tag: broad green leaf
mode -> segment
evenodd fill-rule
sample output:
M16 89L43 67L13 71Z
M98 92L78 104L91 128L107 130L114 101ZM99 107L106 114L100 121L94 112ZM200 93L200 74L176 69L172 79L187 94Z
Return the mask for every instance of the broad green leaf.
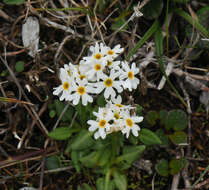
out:
M95 167L97 164L97 162L99 158L101 153L97 151L97 152L95 151L93 152L92 152L86 156L80 158L80 162L85 166L89 168Z
M155 133L148 129L142 129L139 133L139 140L145 144L145 145L149 145L160 144L162 143L160 139Z
M91 134L90 132L84 129L82 130L81 130L79 134L76 136L71 145L72 150L81 150L89 147L93 145L94 144L94 140L92 139Z
M163 7L163 0L151 0L142 8L141 12L142 10L143 16L147 19L155 19L159 17L162 11Z
M167 113L169 113L165 110L161 110L159 113L160 124L163 125L165 125L166 120L167 116Z
M184 167L186 162L185 163L185 159L174 159L169 162L170 174L174 175L180 172L183 167Z
M103 190L104 188L104 178L98 178L96 181L96 190Z
M104 185L104 190L114 190L115 188L115 184L113 180L110 180L111 170L112 169L108 169L106 172L105 176Z
M126 176L122 174L115 170L113 174L114 179L116 186L118 190L127 190L127 181Z
M81 168L80 169L79 158L79 152L78 151L74 151L74 149L71 153L71 158L74 166L77 172L79 173Z
M159 119L159 115L158 112L154 111L149 111L146 116L146 119L151 126L154 126L155 125L157 120Z
M181 110L173 110L169 112L167 116L165 126L167 130L172 129L174 129L176 131L184 130L186 128L187 124L187 116L185 112Z
M169 137L174 144L178 145L179 144L183 144L187 142L187 136L185 132L181 131L176 131L178 132L174 132L171 136L170 134Z
M22 61L18 61L18 63L17 61L15 65L15 69L17 72L21 72L24 71L24 64L26 64Z
M108 163L110 162L111 154L112 153L111 149L107 148L105 149L101 149L100 152L101 152L100 156L98 160L98 166L104 167L102 166L104 166Z
M97 99L97 105L101 107L103 107L107 104L106 103L103 93L99 95Z
M23 3L27 0L3 0L4 3L11 5L18 5Z
M145 150L146 146L142 145L138 146L128 146L124 147L124 150L122 155L118 157L117 156L116 162L118 163L122 161L127 161L125 162L131 163L137 159L138 159L139 155Z
M163 159L162 159L156 164L155 168L159 175L160 174L162 176L163 176L167 177L169 174L169 165L167 160Z
M73 129L68 127L61 127L57 128L48 134L48 136L56 140L65 140L67 139L72 135Z
M61 166L60 160L58 156L54 155L54 156L47 157L46 160L46 168L49 170L60 168Z
M164 131L162 129L158 129L156 132L157 135L160 139L162 143L161 145L163 145L167 146L171 144L171 143L169 139L168 135L164 134Z
M130 50L126 58L126 60L129 60L131 57L132 56L136 53L138 49L142 47L142 46L155 32L158 28L158 22L156 19L155 21L145 34L137 43L135 47Z
M61 120L65 122L67 121L71 122L73 114L74 114L74 108L72 106L68 107L68 108L62 117ZM58 101L60 100L55 100L54 104L55 104L56 111L58 116L60 116L60 115L65 107L66 105L62 102Z
M104 190L104 186L105 180L104 178L98 178L96 182L96 190ZM112 180L111 180L108 185L108 190L115 190L115 182Z

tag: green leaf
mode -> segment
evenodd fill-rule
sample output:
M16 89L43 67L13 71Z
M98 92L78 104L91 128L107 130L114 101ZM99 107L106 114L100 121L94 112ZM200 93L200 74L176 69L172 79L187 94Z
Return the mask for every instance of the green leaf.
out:
M78 188L78 190L93 190L87 183L83 183L81 187L80 185Z
M98 160L98 166L99 166L103 167L110 162L111 154L112 153L111 149L107 148L105 149L101 149L100 152L101 152L100 156Z
M4 3L11 5L17 5L22 4L26 1L24 0L3 0Z
M128 26L123 24L127 23L126 22L124 18L122 18L118 20L111 25L111 29L113 30L117 30L124 25L124 27L119 31L125 31L126 30Z
M69 107L68 108L62 117L61 120L65 122L67 121L71 122L72 121L72 117L74 113L74 108L71 106ZM60 115L65 107L67 105L65 104L64 103L59 101L60 100L55 100L54 104L55 104L56 111L58 116L60 116Z
M168 136L164 134L163 130L162 129L158 129L156 132L156 133L160 139L162 143L161 145L163 145L167 146L171 144L171 143Z
M159 114L160 123L161 125L165 125L166 120L167 116L167 113L169 113L165 110L161 110Z
M48 136L56 140L65 140L67 139L72 135L73 129L68 127L61 127L57 128L48 134Z
M206 36L204 37L209 38L209 31L196 20L194 19L187 13L181 9L177 9L176 8L175 13L182 17L186 20L193 26L203 34L203 36Z
M139 137L140 141L144 143L145 145L149 145L160 144L162 143L159 137L154 133L148 129L142 129L139 133Z
M104 190L105 179L103 178L98 178L96 182L96 190ZM109 181L107 188L109 190L115 190L115 184L114 180L110 180L112 181Z
M81 130L79 134L76 136L71 145L72 150L80 150L85 149L93 145L94 144L94 140L92 139L91 134L90 132L84 129L82 130Z
M104 188L104 178L98 178L96 181L96 190L103 190Z
M162 176L163 176L167 177L169 174L169 165L167 160L163 159L162 159L156 164L155 168L159 175L160 174Z
M142 47L142 45L154 34L158 27L158 22L156 19L155 21L145 34L137 43L135 47L130 50L126 58L126 60L128 60L136 53L138 49Z
M178 132L174 132L171 136L170 134L169 137L174 144L179 145L177 144L182 144L187 143L187 137L186 133L185 133L182 131L176 131Z
M151 126L154 126L156 123L157 119L159 119L159 114L155 111L149 111L146 116L146 119Z
M184 3L189 3L191 1L189 0L171 0L178 3L186 4Z
M170 170L170 174L174 175L180 172L186 164L185 159L181 158L183 159L172 159L169 163Z
M127 181L126 176L122 174L115 170L113 174L114 179L116 186L119 190L127 190Z
M141 116L142 115L143 107L139 105L137 105L136 108L136 114L137 116Z
M79 152L78 151L74 151L74 149L71 153L71 158L74 166L76 170L76 172L78 172L79 174L81 167L80 169L79 158Z
M54 155L53 156L47 157L46 160L46 168L49 170L60 168L61 166L60 160L58 156Z
M92 152L86 156L80 158L80 162L85 166L89 168L93 168L94 167L97 165L97 162L99 158L100 154L101 153L97 151L97 152L95 151L93 152Z
M54 110L50 110L49 114L50 118L54 118L56 114L56 111Z
M167 130L172 129L174 129L176 131L184 130L186 128L187 124L187 116L185 112L181 110L180 110L176 109L178 110L173 110L168 113L166 120L165 126Z
M106 103L103 93L99 95L97 99L97 105L101 107L103 107L107 104Z
M143 10L141 10L143 14L146 19L155 19L159 17L162 11L163 7L163 0L151 0L141 9Z
M17 62L16 62L15 66L15 70L18 72L22 72L24 69L24 62L23 61L19 61Z
M121 156L117 157L116 162L118 163L122 161L127 161L125 162L131 163L137 159L138 159L139 155L145 150L146 146L142 145L138 146L125 146L124 149L123 154Z

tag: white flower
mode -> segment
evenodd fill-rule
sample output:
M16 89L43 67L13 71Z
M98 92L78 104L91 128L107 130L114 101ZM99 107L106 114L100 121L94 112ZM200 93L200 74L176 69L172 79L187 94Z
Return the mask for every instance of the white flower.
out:
M117 79L120 73L118 72L113 71L115 70L111 70L110 75L110 76L105 75L105 74L101 76L101 77L103 81L96 82L94 85L96 88L96 92L99 93L103 91L105 88L104 95L105 99L108 99L111 95L111 100L115 100L114 99L116 95L116 93L114 89L116 89L120 94L123 90L124 89L120 86L122 85L121 82L116 79L116 77Z
M128 112L127 114L123 116L123 123L124 129L122 131L123 134L126 134L126 138L128 138L130 133L130 130L134 136L138 136L138 132L140 129L140 127L134 123L138 123L142 121L143 119L143 117L131 116L130 116Z
M68 95L68 100L71 101L73 101L73 104L76 105L79 103L80 99L81 99L83 105L87 105L88 102L92 103L93 102L93 98L87 93L93 92L94 90L90 85L89 87L87 80L85 79L81 80L78 78L76 82L78 83L73 86L73 91L75 91L74 93L69 96Z
M85 74L88 78L89 80L94 81L99 81L99 79L101 79L103 74L104 74L103 72L106 62L105 62L102 60L93 60L91 63L87 64L86 64L82 62L80 65L81 69L82 67L83 73L86 69Z
M120 70L119 64L120 66L120 61L112 61L108 60L106 64L109 69Z
M60 70L60 76L61 78L61 74L62 76L65 71L69 76L70 77L72 78L78 75L77 69L77 65L74 65L72 63L66 64L64 66L64 70L62 67Z
M96 121L94 120L89 120L86 122L90 125L89 130L89 131L93 131L97 130L94 134L94 138L97 139L100 137L103 139L106 137L107 131L111 130L110 129L110 126L109 121L112 120L113 116L112 112L107 110L106 108L99 108L98 114L97 112L93 112L93 114L97 117Z
M59 86L55 88L54 89L53 94L58 96L60 95L59 99L61 100L59 101L67 100L72 92L74 84L74 80L71 76L70 78L68 74L64 69L61 69L60 72L60 77L62 84Z
M84 58L82 59L86 61L86 63L91 63L93 61L102 61L106 60L104 58L104 54L106 50L106 46L104 46L101 42L100 44L96 43L95 46L90 46L91 55L86 57L82 57Z
M126 79L125 80L123 83L123 85L125 89L128 88L130 92L131 91L133 90L131 89L136 89L138 84L139 84L139 79L134 76L138 73L139 73L139 68L136 68L136 64L134 63L132 63L131 68L129 66L127 62L126 61L122 63L123 70L121 72L120 79L122 80Z
M105 50L106 58L107 60L112 61L122 52L123 52L124 48L122 48L121 49L120 44L117 45L112 49L108 47L107 46Z

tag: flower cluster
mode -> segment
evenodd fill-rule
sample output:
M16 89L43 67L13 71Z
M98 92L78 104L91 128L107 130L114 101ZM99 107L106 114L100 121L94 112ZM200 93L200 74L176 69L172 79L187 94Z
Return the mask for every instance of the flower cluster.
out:
M125 137L128 138L131 131L134 136L138 136L138 132L140 128L136 123L142 122L143 118L144 117L131 116L130 111L132 109L134 109L134 107L122 105L123 104L114 104L110 102L108 102L104 108L99 108L98 112L93 112L94 116L96 116L96 120L90 120L86 123L90 124L89 131L96 131L94 134L94 138L97 139L100 137L103 139L105 138L107 134L117 131L120 131L127 136Z
M109 102L105 108L100 108L98 113L94 112L94 114L97 118L96 121L91 120L87 121L90 126L89 130L94 132L97 128L99 129L95 134L95 138L101 137L105 138L106 134L116 130L121 130L128 138L130 131L137 137L139 128L134 122L140 122L143 118L135 117L131 117L129 112L130 108L129 106L124 106L122 108L116 104L121 102L121 97L119 93L126 89L130 91L137 88L140 80L135 75L139 73L139 69L134 62L130 66L128 62L115 60L123 50L118 44L112 49L102 43L96 43L95 46L90 46L90 55L82 58L78 65L74 65L70 63L63 66L65 67L60 69L59 77L61 81L61 85L55 88L54 89L53 94L59 96L60 101L66 100L67 101L71 101L75 106L81 101L84 106L93 102L93 94L99 94L103 91L105 100Z
M72 101L73 105L77 105L81 99L83 105L87 105L88 102L93 102L92 94L98 94L104 91L104 96L106 100L112 99L110 100L114 102L118 93L121 93L124 89L128 89L130 91L137 88L137 86L139 83L139 79L134 76L140 71L133 62L130 67L127 61L116 61L115 59L123 50L120 45L116 45L113 49L101 43L100 44L96 43L96 45L90 47L91 55L83 58L78 65L69 64L60 69L60 74L59 76L62 83L61 85L55 88L53 94L59 96L60 100Z

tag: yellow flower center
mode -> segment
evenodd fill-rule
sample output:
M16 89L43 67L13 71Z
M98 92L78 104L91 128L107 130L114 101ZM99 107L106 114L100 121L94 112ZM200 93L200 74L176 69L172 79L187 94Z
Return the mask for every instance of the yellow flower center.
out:
M99 64L95 64L94 69L97 71L101 70L101 65Z
M132 127L133 125L133 121L129 118L125 120L127 121L126 122L127 126Z
M130 71L128 73L128 78L130 78L132 80L134 77L133 73L134 72Z
M115 104L116 106L120 108L124 106L120 104Z
M102 56L100 53L98 53L94 55L94 58L99 60L100 58L101 60Z
M120 115L118 113L114 113L115 120L116 119L120 119Z
M79 78L82 80L87 77L84 75L79 75Z
M111 87L113 84L113 80L110 78L108 78L104 81L104 85L107 87Z
M67 72L70 77L72 76L72 73L69 69Z
M112 50L108 50L107 54L109 55L113 55L114 53L114 51Z
M68 90L70 86L71 85L67 82L64 82L63 84L63 88L64 90Z
M79 87L78 87L77 91L80 95L84 95L85 93L85 87L81 86Z
M99 121L99 126L102 128L104 128L107 122L105 121L107 120L103 120L103 119Z
M108 61L107 64L107 66L110 66L114 63L112 61Z

